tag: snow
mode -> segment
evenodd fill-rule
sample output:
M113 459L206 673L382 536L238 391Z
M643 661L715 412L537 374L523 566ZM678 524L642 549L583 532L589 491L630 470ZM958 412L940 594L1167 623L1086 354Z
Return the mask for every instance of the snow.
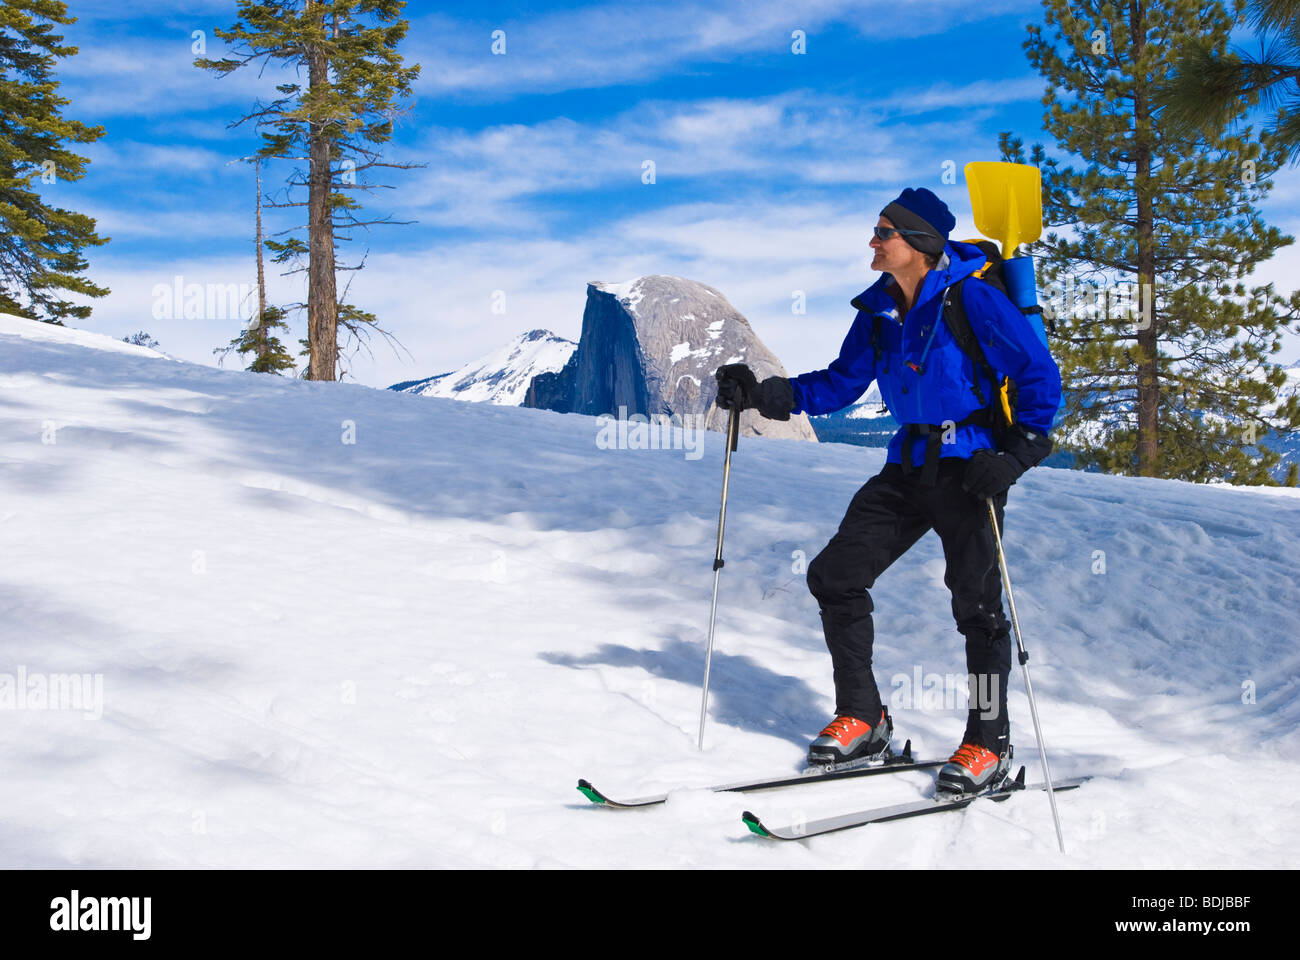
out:
M1266 416L1275 416L1279 407L1300 390L1300 361L1285 366L1286 380L1278 390L1277 401L1263 406L1261 413Z
M591 285L614 296L631 312L635 314L635 309L644 297L644 292L640 289L641 283L646 277L639 276L627 281L618 283L610 282L595 282Z
M390 388L417 395L514 406L522 405L533 378L541 373L556 372L562 369L578 345L546 331L533 331L519 336L503 347L454 371L423 380Z
M877 419L890 416L887 410L883 408L878 384L873 382L861 399L849 411L846 416L850 419Z
M37 322L7 314L0 313L0 335L19 335L30 341L72 344L90 347L98 350L144 357L165 358L165 354L143 346L131 344L112 337L69 327Z
M881 467L882 450L747 437L733 456L705 750L695 747L724 438L710 432L701 461L676 450L599 450L595 418L256 375L170 361L108 338L0 317L0 525L7 560L0 586L0 744L4 773L0 818L4 867L936 867L1290 867L1300 838L1299 625L1300 494L1036 468L1013 488L1007 512L1007 552L1054 774L1095 779L1058 800L1070 856L1058 855L1047 802L1041 795L783 845L749 835L738 818L746 807L777 823L920 798L933 778L922 771L749 795L716 795L688 789L798 768L809 741L833 710L830 662L799 566L832 536L853 493ZM875 584L878 679L888 700L917 669L936 677L963 669L936 537L928 534ZM17 675L99 674L99 710L15 708ZM946 755L957 743L965 712L925 701L894 707L897 730L920 756ZM620 813L589 805L573 787L580 776L616 797L675 790L666 806ZM1010 693L1017 760L1041 777L1019 670Z
M710 348L706 346L693 351L687 341L673 346L669 358L669 365L671 366L690 357L696 358L697 362L709 357L717 355L721 348Z

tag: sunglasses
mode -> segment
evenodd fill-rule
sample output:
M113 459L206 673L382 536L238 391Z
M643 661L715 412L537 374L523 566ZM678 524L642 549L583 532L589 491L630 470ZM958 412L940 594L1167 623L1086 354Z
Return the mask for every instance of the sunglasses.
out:
M891 227L885 227L875 226L873 230L875 237L883 241L887 241L897 234L903 236L916 236L937 237L937 235L926 231L909 230Z

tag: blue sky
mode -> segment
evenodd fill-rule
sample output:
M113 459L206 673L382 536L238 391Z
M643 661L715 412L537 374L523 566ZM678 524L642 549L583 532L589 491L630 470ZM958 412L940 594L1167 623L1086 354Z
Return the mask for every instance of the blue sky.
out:
M404 56L423 70L387 156L427 167L386 173L394 189L372 194L369 211L417 224L377 227L342 253L352 259L365 250L367 268L353 276L350 300L375 313L409 351L398 354L378 340L350 361L350 376L374 387L449 370L537 326L577 339L587 282L667 272L719 288L793 373L823 367L833 358L854 314L847 301L873 280L865 254L875 215L905 186L928 186L946 200L959 219L954 236L975 235L963 183L943 183L944 170L996 156L997 132L1010 129L1029 143L1043 140L1040 100L1045 86L1021 51L1025 24L1042 19L1038 2L996 0L964 5L929 2L670 2L608 6L579 3L411 3ZM159 284L253 284L253 170L232 161L256 148L252 130L227 128L277 81L247 69L222 79L192 67L194 31L201 31L210 57L224 50L213 31L235 22L234 0L199 0L178 6L153 0L72 2L66 37L81 53L60 65L67 116L106 127L106 137L82 151L93 160L83 181L45 186L50 199L95 216L112 243L89 252L91 279L113 288L84 326L119 336L143 329L183 359L215 364L212 350L239 332L236 317L154 317ZM1300 235L1300 170L1288 168L1263 209L1267 221ZM1300 274L1300 254L1291 246L1256 274L1290 292ZM271 275L272 302L301 300L301 280ZM293 226L291 212L269 213L269 230ZM268 189L291 171L284 163L265 170ZM791 313L793 291L807 296L807 314ZM791 52L794 30L806 32L806 54ZM494 30L505 31L506 54L491 52ZM655 163L655 183L641 182L644 162Z

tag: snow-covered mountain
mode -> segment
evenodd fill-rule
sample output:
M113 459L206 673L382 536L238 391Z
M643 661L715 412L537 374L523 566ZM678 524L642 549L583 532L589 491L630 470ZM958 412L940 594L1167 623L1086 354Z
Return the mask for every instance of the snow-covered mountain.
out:
M625 411L627 415L696 418L709 430L725 431L729 414L716 406L716 368L727 363L746 362L758 379L788 375L777 357L764 345L748 322L715 288L686 278L651 274L621 283L589 282L580 343L562 372L537 377L525 405L551 410L596 415ZM779 437L813 441L817 439L806 415L797 414L784 421L769 420L750 409L740 416L741 435Z
M390 390L421 395L514 406L521 404L532 380L536 375L561 370L578 345L546 330L535 329L519 336L503 347L454 371L415 381L408 381L390 386Z
M873 382L865 393L849 410L848 416L853 419L871 420L890 416L884 406L878 383Z
M934 777L922 771L745 796L686 789L800 768L809 741L833 711L830 657L799 565L830 540L853 493L882 466L882 450L751 438L733 455L705 750L696 745L724 437L703 431L701 459L677 449L601 448L596 418L261 375L167 360L103 336L0 317L0 726L4 867L377 867L944 868L1291 868L1300 836L1300 699L1296 695L1300 491L1213 486L1036 468L1015 485L1006 512L1006 552L1054 775L1094 779L1057 799L1069 857L1061 858L1042 794L785 845L751 836L739 820L743 808L782 823L925 797ZM952 621L939 539L927 535L874 584L877 676L902 738L922 757L947 756L965 725L963 642ZM573 787L580 776L619 796L672 791L666 806L626 816L591 807ZM1016 757L1039 780L1033 728L1018 670L1009 696Z
M1290 464L1300 462L1300 431L1283 434L1271 431L1260 439L1261 446L1267 446L1280 454L1283 460L1273 471L1273 477L1281 483L1285 480ZM1278 404L1300 392L1300 360L1286 367L1287 381L1279 390Z

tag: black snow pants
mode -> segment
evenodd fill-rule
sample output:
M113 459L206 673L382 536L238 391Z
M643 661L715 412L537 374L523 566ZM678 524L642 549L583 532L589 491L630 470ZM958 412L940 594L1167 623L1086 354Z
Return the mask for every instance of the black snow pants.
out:
M808 566L808 587L819 603L826 641L833 663L837 715L850 715L874 724L883 706L872 671L873 626L870 590L879 575L932 528L940 538L946 562L945 582L951 593L952 612L964 641L972 691L984 691L987 696L971 700L964 742L974 742L1000 753L1009 732L1006 697L1011 661L1010 625L1002 611L1000 573L986 503L960 488L966 459L942 458L936 483L924 486L919 469L904 476L901 466L890 463L855 494L835 536ZM1000 529L1007 496L1005 492L993 499ZM927 603L929 599L919 595L914 602Z

